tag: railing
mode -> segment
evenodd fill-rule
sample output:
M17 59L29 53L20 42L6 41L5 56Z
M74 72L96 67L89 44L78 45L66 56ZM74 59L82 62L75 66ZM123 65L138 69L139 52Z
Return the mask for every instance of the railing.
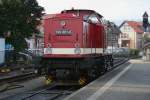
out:
M44 54L44 50L42 49L29 49L24 51L28 51L26 52L32 54L35 56L42 56Z
M0 66L2 66L4 64L10 64L15 62L13 61L22 62L28 62L33 61L31 60L37 57L41 57L43 54L43 49L33 49L31 50L26 50L19 52L15 52L12 50L8 50L0 51Z
M150 40L148 41L144 41L144 45L150 45Z
M5 51L0 51L0 65L2 65L5 61Z

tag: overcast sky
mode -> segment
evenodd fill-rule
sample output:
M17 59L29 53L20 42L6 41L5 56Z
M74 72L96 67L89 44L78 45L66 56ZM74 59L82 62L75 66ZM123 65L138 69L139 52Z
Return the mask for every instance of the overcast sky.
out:
M71 9L73 6L76 9L90 9L94 10L104 16L105 19L116 22L118 24L125 20L142 20L142 16L145 11L147 11L150 16L150 0L37 0L41 6L43 6L45 8L45 12L49 14L55 13L59 13L62 10L67 9Z

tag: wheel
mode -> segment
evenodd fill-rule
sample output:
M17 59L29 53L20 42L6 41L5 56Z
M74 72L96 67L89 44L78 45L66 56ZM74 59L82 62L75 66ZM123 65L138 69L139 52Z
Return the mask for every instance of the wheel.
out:
M100 73L100 71L98 67L99 66L94 65L93 67L88 70L88 75L90 78L90 80L93 80L99 77Z

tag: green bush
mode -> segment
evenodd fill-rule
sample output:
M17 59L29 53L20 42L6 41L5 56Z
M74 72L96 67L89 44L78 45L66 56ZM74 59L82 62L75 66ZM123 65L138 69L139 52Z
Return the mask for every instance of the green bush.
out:
M130 54L129 52L130 56L131 57L138 57L139 55L140 50L136 49L130 49Z

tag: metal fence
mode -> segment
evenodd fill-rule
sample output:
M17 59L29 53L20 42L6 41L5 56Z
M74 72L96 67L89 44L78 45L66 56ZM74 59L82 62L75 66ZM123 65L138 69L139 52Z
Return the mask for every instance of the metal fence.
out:
M5 51L0 51L0 65L4 64L5 60Z
M2 66L4 64L9 64L7 65L14 63L14 60L17 64L18 62L21 63L19 62L27 63L31 63L33 59L35 59L37 57L42 57L43 53L43 50L41 49L35 49L33 50L26 50L19 52L15 52L12 50L10 50L0 51L0 66ZM14 58L15 56L15 60Z

